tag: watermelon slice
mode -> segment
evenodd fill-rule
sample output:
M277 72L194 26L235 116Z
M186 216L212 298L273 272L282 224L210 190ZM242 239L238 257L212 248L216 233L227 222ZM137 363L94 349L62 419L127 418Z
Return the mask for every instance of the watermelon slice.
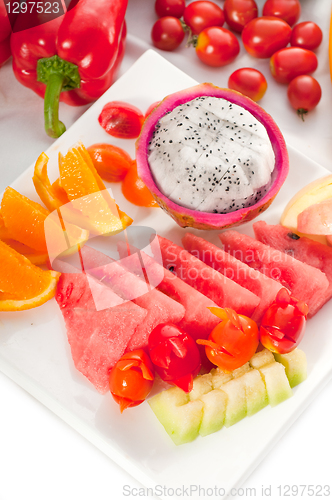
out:
M251 268L215 245L191 233L187 233L182 240L184 248L192 254L217 271L221 273L252 292L260 298L260 302L257 307L252 317L257 322L259 322L265 311L275 299L278 292L282 287L280 283Z
M318 242L312 240L306 237L300 237L293 233L288 229L280 225L269 225L263 221L259 221L253 225L256 237L259 241L291 256L300 261L318 269L324 273L329 281L329 285L326 291L322 293L322 299L321 306L332 297L332 248ZM314 314L318 311L318 307L313 313Z
M147 315L147 311L132 302L127 302L99 311L95 309L94 303L88 280L84 273L76 274L62 274L59 281L56 298L64 317L68 338L75 367L94 385L99 392L104 393L108 390L109 373L111 369L125 351L130 340ZM114 293L114 301L118 303L119 299ZM107 290L108 297L112 292Z
M246 235L233 231L229 230L219 235L221 241L225 247L226 251L251 267L276 280L288 289L294 297L307 303L309 310L309 317L313 316L315 313L323 304L322 293L325 293L329 285L327 278L321 271L290 256L266 245Z
M174 273L181 279L204 295L208 297L220 307L228 307L233 309L237 312L251 317L253 313L260 301L259 297L213 269L185 250L165 238L159 236L152 241L151 247L154 252L154 246L159 242L164 267Z
M147 283L123 267L116 261L108 256L108 264L105 264L105 255L91 248L85 246L82 250L83 261L89 275L102 280L105 285L110 286L112 290L124 300L132 300L134 303L147 310L147 315L145 319L136 330L134 335L130 339L127 349L128 351L145 347L147 344L149 335L156 326L162 323L177 323L185 316L185 310L183 306L171 298L160 292L156 289L152 289ZM93 267L92 263L96 264L99 259L98 253L104 264L99 267Z
M185 310L185 315L177 325L183 329L195 339L202 338L207 338L213 329L221 320L211 313L208 307L218 307L215 303L207 297L177 277L172 273L163 267L151 257L142 251L138 255L139 250L134 247L130 247L131 254L128 256L128 246L123 242L118 243L118 249L121 259L121 264L135 274L140 272L143 266L150 283L158 282L157 289L184 306Z

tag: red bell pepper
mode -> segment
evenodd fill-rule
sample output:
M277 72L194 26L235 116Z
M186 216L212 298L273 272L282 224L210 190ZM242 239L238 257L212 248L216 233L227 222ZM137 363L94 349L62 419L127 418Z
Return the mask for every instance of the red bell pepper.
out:
M19 82L33 90L44 99L45 130L50 137L58 137L65 131L65 127L58 117L59 100L75 106L89 103L100 97L112 84L124 54L126 33L125 16L128 0L73 0L75 5L62 15L58 15L52 19L44 12L38 15L35 10L18 16L11 39L14 73Z
M10 45L10 41L11 27L6 8L4 2L0 0L0 67L8 60L11 54Z

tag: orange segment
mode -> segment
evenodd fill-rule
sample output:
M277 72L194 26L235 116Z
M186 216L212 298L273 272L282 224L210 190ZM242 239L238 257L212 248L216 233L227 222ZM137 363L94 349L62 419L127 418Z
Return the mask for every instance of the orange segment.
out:
M49 259L47 253L38 252L31 248L15 240L11 239L1 238L2 241L12 248L17 252L29 259L29 261L35 265L42 265L48 263Z
M79 211L84 217L86 226L82 226L98 234L115 233L121 231L132 223L132 219L124 213L120 211L118 207L107 191L103 182L96 170L89 155L83 145L80 144L76 147L71 148L65 156L61 156L59 162L61 185L65 190L74 209ZM79 219L81 225L84 224L84 220Z
M49 159L45 153L42 153L38 158L35 165L33 178L33 182L37 193L42 201L49 210L52 211L60 207L64 203L68 203L68 198L65 192L58 183L51 184L48 175L47 170L47 166Z
M1 212L3 219L5 225L12 238L38 251L43 252L47 251L46 243L44 233L44 222L49 213L45 208L19 193L11 187L6 187L1 204Z
M1 264L0 275L0 310L20 310L35 307L45 302L54 295L60 274L54 271L44 271L34 265L25 257L0 240L0 260Z

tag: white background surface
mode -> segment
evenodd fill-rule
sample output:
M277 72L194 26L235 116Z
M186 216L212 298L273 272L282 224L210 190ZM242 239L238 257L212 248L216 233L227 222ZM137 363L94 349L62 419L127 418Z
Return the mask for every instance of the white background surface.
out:
M83 499L117 499L126 498L123 494L124 485L139 488L139 484L79 435L0 372L0 500ZM259 61L248 57L242 46L240 56L232 65L221 69L210 69L199 62L193 49L182 48L174 53L161 54L198 81L211 81L218 86L226 86L228 77L236 68L246 65L257 67L265 74L269 85L268 92L260 103L274 117L289 143L331 170L331 90L328 69L327 44L330 4L327 0L302 0L303 12L301 20L315 20L321 27L326 38L318 52L319 64L316 76L322 86L323 96L321 103L302 123L288 105L285 87L275 84L269 74L268 61ZM330 381L317 397L242 486L244 490L242 498L266 498L262 493L262 487L267 488L271 485L271 498L279 498L277 485L323 484L332 484L330 477L331 415L332 385ZM1 167L0 192L34 161L42 150L46 149L53 143L43 132L43 104L40 97L16 83L9 62L0 72L0 163ZM129 33L127 52L122 69L123 73L149 46L149 33L155 18L152 0L130 0L127 17ZM72 108L62 104L59 114L68 127L83 113L84 108ZM249 494L245 495L246 488L255 488L257 495ZM258 5L262 8L263 2L258 0Z

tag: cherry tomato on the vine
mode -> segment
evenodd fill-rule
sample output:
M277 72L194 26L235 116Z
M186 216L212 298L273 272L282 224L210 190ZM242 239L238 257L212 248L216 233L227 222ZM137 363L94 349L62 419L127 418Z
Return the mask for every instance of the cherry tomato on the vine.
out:
M191 392L193 385L193 379L198 373L201 366L201 362L198 347L192 337L175 325L171 324L160 324L150 334L148 341L149 354L157 372L162 379L176 385L186 392Z
M284 287L278 293L275 300L267 310L262 319L260 329L260 340L263 346L273 352L282 354L290 352L298 346L304 335L306 323L306 317L308 313L308 306L303 302L293 298Z
M308 21L309 22L303 22L296 24L293 28L290 42L292 46L300 47L306 49L310 50L314 50L319 47L322 41L323 36L322 31L316 23Z
M117 182L123 180L131 167L132 161L131 157L127 152L120 148L110 144L99 143L86 148L97 171L101 178L109 182Z
M185 7L185 0L156 0L155 4L155 8L156 14L160 17L170 16L178 18L182 17Z
M229 64L236 58L240 50L240 45L235 35L230 31L222 27L211 27L205 29L198 35L196 49L196 54L202 62L210 66L219 67Z
M196 340L198 344L205 345L206 355L211 362L225 371L229 372L238 368L247 362L253 356L257 349L259 342L259 333L257 325L252 319L242 315L238 315L234 310L226 308L209 308L211 311L223 320L213 330L207 340L203 339Z
M141 111L136 107L128 103L119 101L113 101L106 104L103 108L98 118L100 124L108 134L114 137L126 139L130 139L137 138L139 135L144 121L144 117Z
M319 102L321 98L321 88L317 80L309 75L300 75L291 81L288 87L287 93L289 101L291 105L297 112L302 119L307 112L315 108Z
M159 206L153 197L151 193L141 179L138 177L136 161L133 161L130 168L123 181L121 186L122 192L126 199L132 203L138 206L151 207L157 207Z
M242 40L245 48L250 55L257 58L267 58L271 57L273 53L285 47L289 43L292 30L288 23L276 17L270 16L256 18L249 22L244 28L242 32Z
M263 74L259 71L253 68L240 68L232 73L229 78L228 83L228 87L233 90L240 92L250 98L256 102L260 100L264 95L267 89L267 82Z
M279 83L289 83L295 77L306 74L310 74L316 70L318 65L318 61L316 55L312 51L298 47L288 47L275 52L270 59L270 70L275 80Z
M183 17L185 23L191 30L194 35L198 35L203 29L214 26L223 26L225 19L223 11L216 3L206 0L198 0L191 3L186 7L184 12Z
M185 35L185 33L180 20L178 18L169 16L165 16L156 21L152 28L151 34L151 38L154 46L158 49L168 51L172 51L179 47L183 40Z
M253 19L257 17L258 13L258 9L255 0L226 0L223 7L225 19L230 28L237 32L241 33L245 25Z
M139 349L124 354L112 369L110 373L109 382L110 390L114 399L120 406L121 413L127 408L136 406L142 403L146 398L152 389L154 378L154 369L151 361L145 350Z
M263 7L263 16L275 16L287 22L291 26L296 23L300 16L301 12L301 5L299 0L267 0Z

